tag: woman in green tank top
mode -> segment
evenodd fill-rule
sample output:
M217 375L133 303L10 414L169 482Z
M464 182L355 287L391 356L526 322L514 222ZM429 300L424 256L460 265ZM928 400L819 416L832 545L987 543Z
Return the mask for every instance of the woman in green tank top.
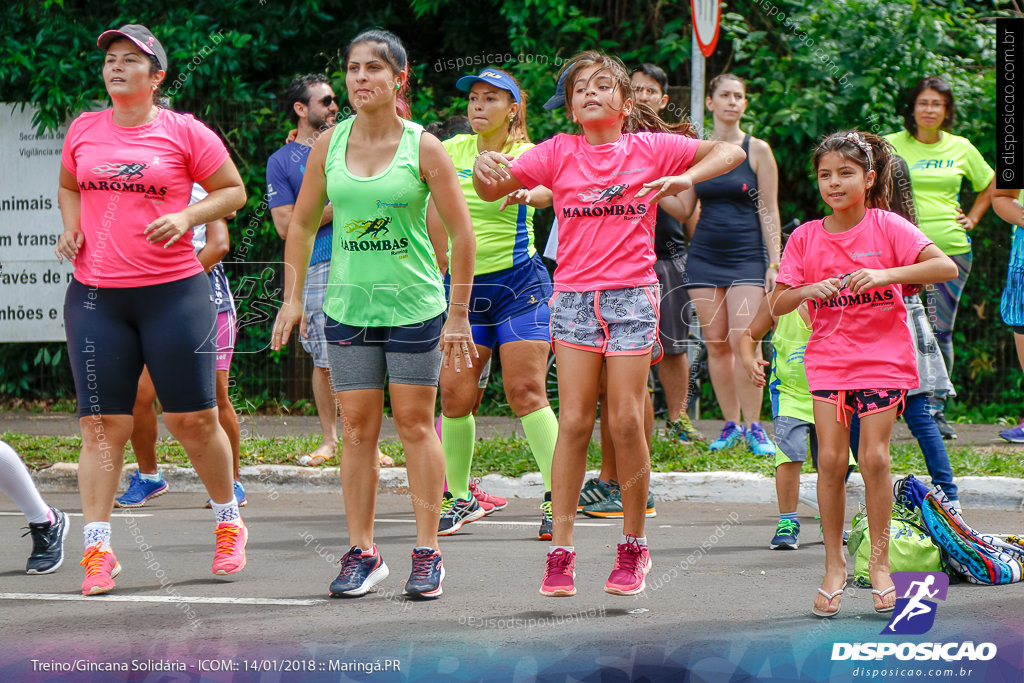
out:
M452 162L439 141L398 115L409 111L401 95L408 81L408 62L402 44L392 33L377 30L360 33L349 46L345 57L348 98L357 115L321 135L311 151L286 240L285 298L274 326L271 348L282 348L296 323L305 332L300 296L320 214L329 195L335 211L334 247L326 301L328 356L342 421L341 475L351 549L342 557L341 572L329 589L332 597L361 597L389 574L373 540L373 521L378 478L376 443L383 416L385 366L390 375L391 411L405 451L417 530L407 595L424 598L439 597L444 573L437 537L444 473L444 455L432 422L440 365L472 368L476 353L467 313L476 250L469 213ZM426 197L433 200L450 234L451 303L445 320L444 291L426 227Z

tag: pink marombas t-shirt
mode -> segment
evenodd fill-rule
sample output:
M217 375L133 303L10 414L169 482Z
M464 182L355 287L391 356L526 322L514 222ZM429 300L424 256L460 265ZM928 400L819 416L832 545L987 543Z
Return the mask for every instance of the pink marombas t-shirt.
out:
M112 109L82 114L71 123L63 148L62 164L77 180L81 195L81 227L85 241L75 261L74 277L83 284L108 288L122 288L159 284L179 280L204 271L187 236L165 249L166 241L150 244L143 232L146 226L160 216L180 211L189 205L193 181L203 181L218 170L228 156L226 148L216 134L192 116L161 109L155 121L136 127L119 127L112 121Z
M806 350L805 365L810 390L871 389L912 389L919 385L913 341L906 320L906 310L902 298L902 284L869 289L855 296L846 288L830 301L808 300L813 332ZM782 257L778 282L794 288L851 273L864 268L877 269L905 266L915 263L920 252L933 242L911 223L895 213L868 208L863 221L844 233L835 234L825 231L822 219L808 222L796 229L788 241Z
M664 176L682 174L691 164L700 141L677 134L641 132L621 135L617 141L600 145L590 145L583 136L560 134L522 153L510 167L512 174L529 189L541 185L551 188L559 229L559 236L554 286L555 291L589 291L624 288L655 283L653 237L656 213L647 202L653 191L639 199L635 196L644 184Z

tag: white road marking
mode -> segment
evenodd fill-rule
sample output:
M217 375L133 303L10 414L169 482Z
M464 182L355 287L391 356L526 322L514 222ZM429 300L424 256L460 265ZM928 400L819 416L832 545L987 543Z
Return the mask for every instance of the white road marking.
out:
M137 518L144 517L152 517L153 513L112 513L112 517L126 518L129 517ZM0 516L23 516L22 512L0 512ZM82 517L84 513L70 512L65 513L70 517Z
M499 521L482 519L468 523L474 525L518 526L522 525L529 526L536 526L537 523L530 521L517 521L513 520L505 521ZM613 526L613 523L581 522L575 522L574 527L604 527ZM375 519L374 522L385 523L404 523L415 524L415 520L409 519Z
M69 594L7 593L0 593L0 600L27 600L105 602L179 603L238 604L251 605L309 606L326 602L326 598L322 600L280 599L262 598L236 598L220 597L153 595L149 596L111 595L89 596Z

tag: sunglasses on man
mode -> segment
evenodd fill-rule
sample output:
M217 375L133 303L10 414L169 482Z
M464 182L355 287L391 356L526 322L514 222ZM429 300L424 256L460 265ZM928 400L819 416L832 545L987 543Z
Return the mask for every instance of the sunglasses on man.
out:
M325 95L322 99L318 100L325 108L329 108L332 102L336 103L340 106L340 100L338 97L331 95Z

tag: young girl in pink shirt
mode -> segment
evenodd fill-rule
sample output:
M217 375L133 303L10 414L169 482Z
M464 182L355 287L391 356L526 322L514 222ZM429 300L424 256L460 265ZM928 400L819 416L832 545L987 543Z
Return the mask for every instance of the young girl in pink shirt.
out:
M811 611L822 618L837 615L848 575L842 545L850 416L860 415L860 467L863 474L872 547L869 569L875 611L882 613L893 611L896 597L889 566L888 537L892 500L888 444L895 419L902 411L907 390L919 386L916 362L902 297L902 285L941 282L957 276L956 265L915 226L897 214L885 210L891 187L891 153L889 144L875 135L850 131L829 135L812 156L821 195L833 214L798 227L786 245L776 286L769 299L773 315L783 315L807 300L813 327L805 358L807 378L814 401L814 419L819 441L818 500L826 552L825 575Z
M551 187L560 233L551 312L551 333L557 362L560 403L559 429L552 470L553 536L540 593L549 596L574 596L575 552L572 543L573 522L586 467L587 449L593 430L602 364L607 363L609 418L623 500L624 524L615 564L604 591L627 596L642 592L651 563L644 530L650 466L649 448L643 429L646 383L658 327L659 305L652 239L656 202L735 167L745 156L735 145L702 141L679 135L631 131L667 128L648 107L634 104L629 73L619 61L593 51L570 59L564 82L568 113L583 131L578 135L559 134L514 158L494 151L480 154L474 165L474 187L482 199L493 202L520 188Z

